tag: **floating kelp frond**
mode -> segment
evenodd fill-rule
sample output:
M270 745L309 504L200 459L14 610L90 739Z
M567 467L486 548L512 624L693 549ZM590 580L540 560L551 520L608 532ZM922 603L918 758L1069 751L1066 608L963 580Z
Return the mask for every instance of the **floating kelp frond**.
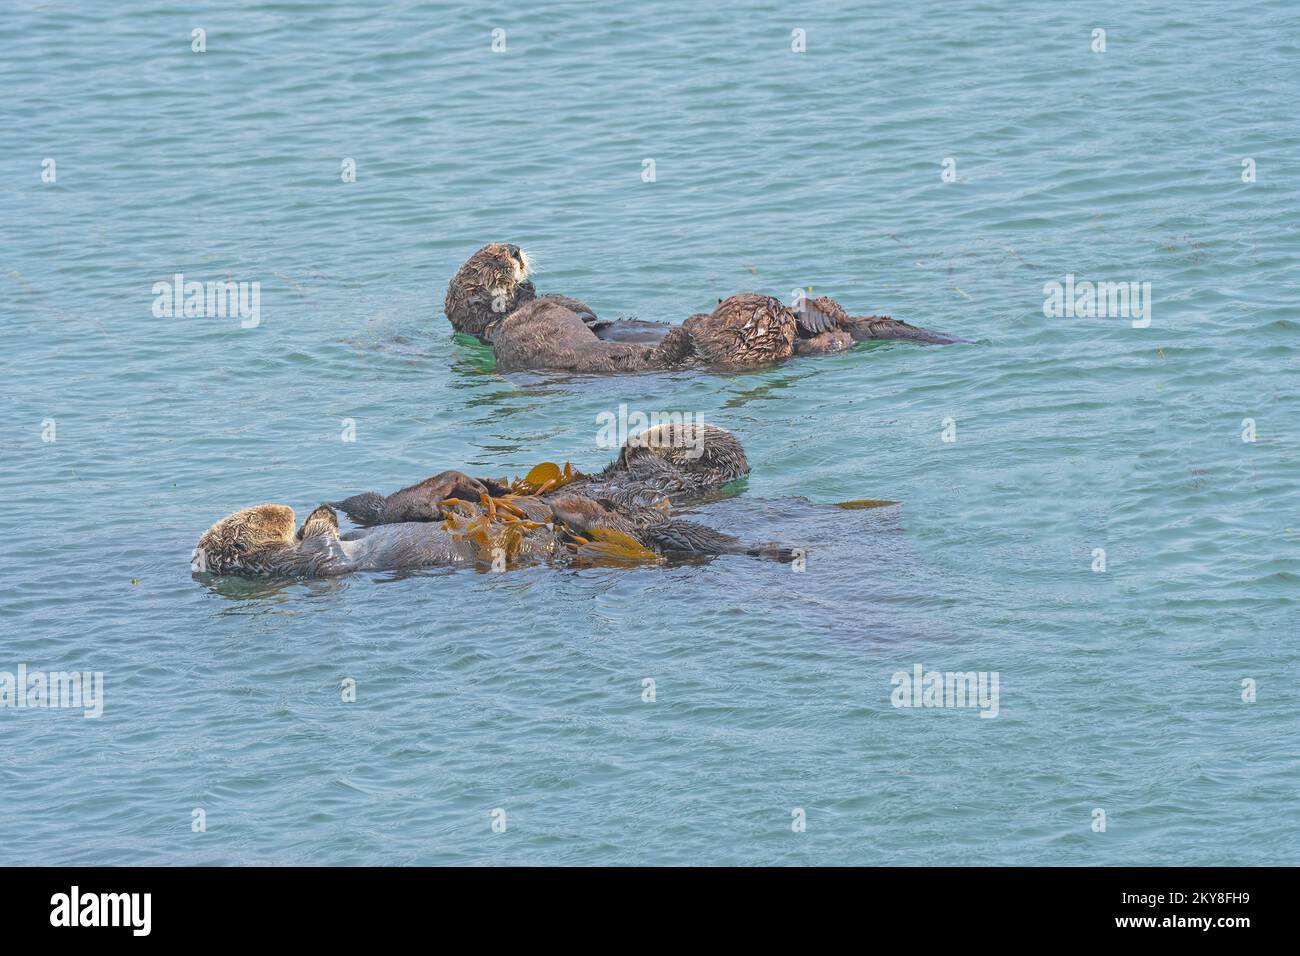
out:
M888 506L900 503L894 500L876 499L858 499L836 503L834 506L842 509L851 510L867 509Z
M553 548L555 540L551 529L546 523L529 519L524 511L513 504L510 497L494 497L483 494L479 503L453 498L444 499L440 505L446 530L454 536L474 544L478 560L495 565L499 560L508 566L522 558L534 557Z
M541 495L562 487L577 479L585 476L573 469L570 463L566 462L562 469L554 462L544 462L532 468L523 478L516 478L510 485L511 493L519 495Z
M631 535L613 529L597 528L590 531L590 538L577 538L578 543L571 545L575 557L596 563L629 564L662 563L664 557L647 548Z

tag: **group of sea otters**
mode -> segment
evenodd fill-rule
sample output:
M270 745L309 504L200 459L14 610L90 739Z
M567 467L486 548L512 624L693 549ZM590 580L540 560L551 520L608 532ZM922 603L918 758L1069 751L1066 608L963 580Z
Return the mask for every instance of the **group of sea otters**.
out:
M195 572L278 578L329 578L360 571L387 571L463 565L500 570L528 563L638 563L731 554L789 560L793 549L775 544L750 544L679 515L681 509L750 472L743 448L733 434L711 425L667 424L628 438L614 462L591 476L547 462L516 479L473 478L459 471L445 471L387 496L369 492L317 507L298 528L292 507L269 503L241 510L216 523L200 537L191 562ZM580 300L557 294L538 295L529 277L529 258L517 245L493 243L477 251L457 272L446 291L445 312L454 329L492 344L498 369L609 373L698 368L733 369L763 366L796 355L834 353L867 339L900 339L946 345L962 340L880 316L854 317L828 296L807 300L792 308L770 296L744 292L721 301L713 313L694 315L678 326L632 319L602 320ZM342 511L357 528L341 534L337 511Z

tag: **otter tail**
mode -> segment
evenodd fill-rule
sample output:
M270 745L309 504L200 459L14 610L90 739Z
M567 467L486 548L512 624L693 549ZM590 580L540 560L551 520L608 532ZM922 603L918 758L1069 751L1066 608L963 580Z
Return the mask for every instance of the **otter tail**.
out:
M750 545L744 553L750 556L786 563L790 563L804 555L803 549L791 547L773 542Z
M363 527L367 527L381 523L385 501L385 497L374 492L368 492L350 497L342 501L326 503L347 515L352 522Z
M671 555L707 555L738 554L791 563L797 556L796 549L773 543L746 545L735 537L698 523L679 519L672 519L646 528L639 536L646 545L659 552Z
M672 519L648 527L638 535L646 546L664 554L693 555L716 555L732 553L744 553L745 548L738 539L717 530L695 522L678 519Z
M903 321L881 316L853 317L848 320L848 329L855 341L880 340L896 339L943 345L949 344L964 343L970 341L958 337L917 327Z

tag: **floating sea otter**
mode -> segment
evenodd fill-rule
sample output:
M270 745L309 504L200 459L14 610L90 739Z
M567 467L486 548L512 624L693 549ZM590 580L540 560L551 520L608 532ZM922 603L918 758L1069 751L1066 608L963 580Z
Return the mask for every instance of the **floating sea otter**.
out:
M297 531L292 508L270 503L238 511L214 525L200 537L192 562L195 571L268 577L327 578L357 571L395 570L447 565L489 565L497 567L552 560L640 562L728 554L789 559L791 551L775 545L748 545L713 528L671 516L674 505L748 474L749 468L740 443L728 432L710 425L661 425L628 439L614 463L590 477L552 464L541 465L516 481L473 478L460 472L447 471L388 496L367 493L315 509ZM335 507L347 514L361 529L341 536Z
M721 301L713 313L692 315L680 326L634 320L602 320L581 301L560 295L538 295L529 277L530 262L527 254L514 244L491 243L476 252L458 271L449 285L443 308L455 331L474 335L493 345L499 370L550 370L595 373L648 371L698 367L729 369L761 366L797 355L833 353L849 349L857 340L900 339L933 344L951 344L963 340L883 316L853 317L836 301L826 296L804 301L798 309L789 308L772 296L743 292Z

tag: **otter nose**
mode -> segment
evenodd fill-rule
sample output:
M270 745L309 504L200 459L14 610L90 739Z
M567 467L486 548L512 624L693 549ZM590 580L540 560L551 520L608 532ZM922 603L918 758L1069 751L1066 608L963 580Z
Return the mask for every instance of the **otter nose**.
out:
M507 247L508 251L515 257L519 257L521 253L521 250L519 246L514 244L508 244Z

